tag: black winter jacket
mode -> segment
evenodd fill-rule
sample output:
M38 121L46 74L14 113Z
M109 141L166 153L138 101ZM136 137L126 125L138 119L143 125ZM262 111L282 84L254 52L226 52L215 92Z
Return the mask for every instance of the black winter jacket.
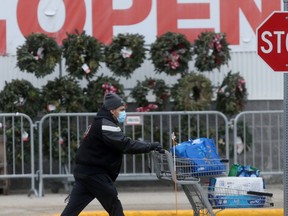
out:
M92 175L99 173L105 173L109 175L114 182L119 174L121 168L123 156L124 153L130 154L145 153L149 152L151 144L149 143L137 141L131 139L125 136L118 124L118 121L114 119L111 113L103 107L97 114L92 124L88 128L84 135L82 142L76 153L76 166L74 171L74 175L79 177L83 176Z

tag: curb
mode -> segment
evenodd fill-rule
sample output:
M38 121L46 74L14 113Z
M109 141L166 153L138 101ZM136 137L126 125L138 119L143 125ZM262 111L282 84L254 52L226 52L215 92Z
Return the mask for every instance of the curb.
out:
M284 214L284 209L224 209L224 210L217 213L217 216L241 216L245 215L254 216L283 216ZM190 216L194 215L192 210L180 210L176 211L168 210L142 210L144 211L138 210L140 211L123 211L125 212L125 216ZM103 211L98 211L96 212L84 212L79 215L80 216L108 216L107 212ZM58 215L53 215L56 216L60 216ZM215 213L218 211L214 211Z

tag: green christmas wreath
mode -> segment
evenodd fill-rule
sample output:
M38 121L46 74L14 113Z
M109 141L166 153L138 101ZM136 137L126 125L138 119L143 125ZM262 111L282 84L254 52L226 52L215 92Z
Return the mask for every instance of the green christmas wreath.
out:
M62 123L60 126L55 121L55 124L52 124L52 128L50 128L51 126L46 125L46 126L43 131L43 154L46 159L51 159L55 161L60 161L60 159L63 164L74 162L75 157L78 146L78 143L79 137L77 137L77 133L76 129L72 127L68 129L67 126L67 122ZM68 161L69 157L71 161Z
M102 75L97 78L97 80L89 81L87 88L84 89L85 99L85 107L87 111L92 112L97 112L102 105L105 94L109 93L109 92L117 94L124 98L124 88L122 84L120 84L120 81L112 77L104 76Z
M219 70L222 65L227 64L230 59L230 50L229 45L226 40L226 35L222 33L206 32L202 32L194 42L193 49L193 55L196 55L195 62L195 66L198 70L202 72L205 71L211 71L216 68Z
M33 33L27 37L25 43L21 46L17 47L17 66L22 72L26 71L30 73L34 73L37 78L45 77L46 75L50 74L54 71L56 64L58 64L61 59L61 49L53 38L41 33Z
M210 80L204 76L200 74L196 74L192 72L192 73L188 74L180 79L178 83L173 86L172 91L172 96L174 99L174 105L176 110L182 111L196 111L205 109L211 102L212 98L212 85Z
M13 80L10 82L5 82L5 84L4 88L0 93L0 110L3 112L13 113L17 112L24 113L28 115L32 118L36 117L41 106L40 94L40 90L39 89L34 87L29 81L25 80L21 80L15 79L17 80Z
M153 109L162 110L164 110L168 103L169 103L170 97L170 90L165 83L164 80L159 79L147 78L142 82L138 81L137 80L137 85L133 88L130 94L131 96L135 101L138 106L137 111L143 111L141 112L149 111ZM150 91L156 96L155 101L156 105L154 104L150 104L147 98L149 91Z
M145 59L145 53L146 49L144 47L145 42L144 40L144 36L137 34L119 34L115 37L114 37L111 44L105 47L105 62L108 68L117 76L122 76L130 79L132 73L141 66Z
M161 36L157 38L157 39L151 46L150 52L151 56L150 58L155 67L155 71L159 73L164 72L170 75L182 74L186 74L188 69L188 64L192 57L191 45L184 35L176 33L168 32Z
M64 76L65 77L56 78L52 81L48 81L46 85L42 87L42 94L43 106L47 113L48 112L59 112L63 111L70 112L80 112L84 110L83 105L83 93L81 88L80 87L78 82L72 77Z
M88 80L93 77L96 73L100 66L100 62L102 61L103 57L101 50L103 46L97 39L92 36L87 35L84 31L80 34L77 30L75 34L67 34L67 38L63 39L62 43L63 45L63 55L66 60L65 65L66 63L68 73L72 76L79 79L85 78Z
M223 81L218 90L217 94L216 105L216 109L221 112L222 112L230 117L235 115L242 111L247 100L248 95L244 78L237 73L232 74L231 70L226 76Z
M14 161L19 164L23 163L23 161L28 164L31 162L31 157L30 153L31 151L31 147L30 143L31 137L30 124L28 120L21 118L15 118L12 120L5 121L5 128L4 130L0 128L0 134L4 136L5 136L6 159L8 166L8 167L12 167L14 165L12 165ZM1 140L3 140L3 137L1 137ZM2 151L5 149L1 150Z

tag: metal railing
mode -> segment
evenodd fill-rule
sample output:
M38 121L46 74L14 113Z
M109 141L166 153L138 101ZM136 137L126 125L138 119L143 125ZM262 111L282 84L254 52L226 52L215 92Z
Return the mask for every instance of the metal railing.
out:
M74 157L82 136L95 114L96 113L57 113L45 115L40 121L39 126L39 194L43 195L44 179L53 178L73 178L72 171L73 173ZM172 144L170 137L173 131L177 134L178 141L202 136L214 138L218 141L220 136L224 136L228 130L228 124L226 116L219 112L214 111L202 112L170 112L128 113L127 123L123 129L126 135L134 139L147 140L152 142L157 141L161 142L166 149L170 148ZM155 174L151 173L147 166L148 160L146 153L137 155L124 155L123 164L119 180L143 180L156 179ZM219 131L219 125L222 125L223 130ZM225 155L229 150L227 144L227 148L224 152ZM136 118L140 121L130 121Z
M234 159L234 163L248 164L252 166L256 167L260 170L262 174L283 174L283 144L284 140L283 117L283 111L279 111L251 111L243 112L237 115L234 120L233 136L234 152L233 151Z
M38 123L39 135L39 171L38 169L39 177L39 196L43 196L43 192L44 184L43 179L47 178L54 179L64 178L69 179L73 178L72 172L73 170L74 157L77 149L80 143L81 137L87 128L92 117L95 116L95 113L57 113L53 114L48 114L42 117Z
M282 150L283 144L283 111L261 111L243 112L239 114L230 122L223 113L215 111L202 111L192 112L128 112L126 124L122 128L126 135L134 139L160 142L167 151L172 147L171 133L175 132L178 143L194 138L205 137L214 139L218 153L223 158L229 158L231 163L249 164L260 169L262 174L268 174L272 175L283 174ZM31 179L31 187L29 194L33 193L42 197L46 180L65 181L64 185L68 182L73 181L73 173L75 153L86 129L96 115L95 113L57 113L44 115L35 125L26 114L16 113L18 114L0 114L0 143L4 147L0 151L0 164L2 159L4 165L0 174L0 179L25 178ZM148 154L124 155L122 167L118 180L122 181L131 180L156 180L153 164L148 168L149 159ZM35 180L38 180L38 190L35 189Z
M29 178L31 181L31 187L29 191L29 195L33 194L38 195L35 186L35 160L34 137L34 125L30 117L24 114L20 113L9 113L5 114L1 113L0 116L0 121L1 125L0 130L0 160L1 164L0 171L0 179L6 181L10 179L23 178Z

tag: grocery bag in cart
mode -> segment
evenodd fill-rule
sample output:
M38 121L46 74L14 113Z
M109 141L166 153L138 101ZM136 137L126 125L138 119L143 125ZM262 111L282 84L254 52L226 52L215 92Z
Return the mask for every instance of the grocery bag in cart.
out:
M190 171L190 175L195 176L210 176L217 175L221 174L226 171L226 167L221 161L217 153L213 139L203 138L197 138L199 139L192 140L192 139L181 143L175 146L171 149L172 153L175 153L175 157L180 158L180 160L176 160L176 162L181 162L181 158L185 158L185 162L190 164L186 166ZM182 172L185 166L181 166Z
M264 180L260 177L254 177L250 178L244 177L217 177L212 179L211 177L208 190L208 198L211 204L215 208L257 208L264 207L268 202L270 205L270 200L269 200L272 195L268 193L265 193L265 187Z
M259 177L260 175L260 170L252 166L248 165L236 164L232 164L229 171L228 176L247 177Z

